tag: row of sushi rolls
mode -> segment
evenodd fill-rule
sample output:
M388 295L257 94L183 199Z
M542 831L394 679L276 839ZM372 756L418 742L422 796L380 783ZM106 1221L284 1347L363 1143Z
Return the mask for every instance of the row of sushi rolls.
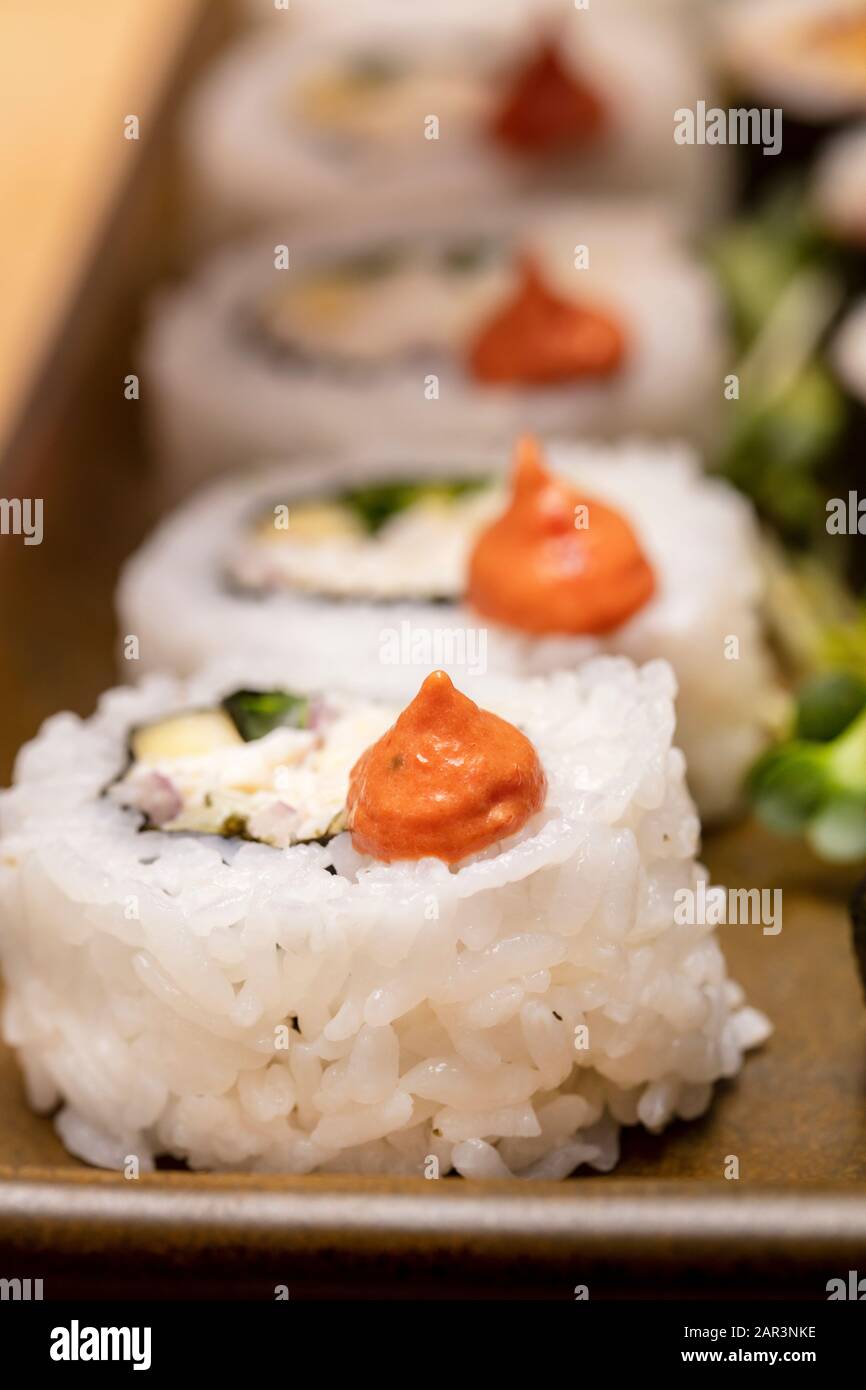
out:
M19 1055L29 1098L76 1157L109 1168L179 1159L196 1169L417 1174L554 1179L616 1166L624 1125L653 1131L700 1116L773 1027L728 973L712 914L679 910L706 888L699 834L749 812L851 872L866 855L866 624L858 594L865 572L857 494L866 375L866 109L866 5L860 0L440 0L433 6L382 0L247 0L242 27L197 80L180 119L188 248L185 274L148 305L139 364L166 516L122 571L118 593L121 682L87 719L58 713L22 751L0 807L0 954L5 977L4 1037ZM759 117L737 140L727 116L741 107Z

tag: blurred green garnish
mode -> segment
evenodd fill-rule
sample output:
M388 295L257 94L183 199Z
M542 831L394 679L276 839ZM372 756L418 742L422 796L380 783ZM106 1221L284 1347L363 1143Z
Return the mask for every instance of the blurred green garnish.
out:
M771 828L783 834L802 834L821 857L840 863L866 858L866 682L846 673L835 673L816 678L805 686L798 697L796 724L791 739L763 755L750 774L748 789L756 814Z
M795 733L798 740L814 742L831 742L846 730L866 706L866 682L848 672L837 672L808 681L798 695Z
M797 272L820 257L823 245L803 214L804 199L798 189L788 186L772 194L756 212L729 223L711 245L710 256L726 294L737 340L741 350L750 345L770 316L779 299Z
M731 414L731 429L722 449L721 468L725 475L754 502L759 512L787 541L808 541L823 524L827 472L846 425L847 413L843 394L821 360L823 342L841 302L842 289L833 254L812 229L802 211L803 200L796 189L789 188L772 197L757 213L729 225L711 249L711 257L725 291L740 357L736 368L740 394Z
M762 392L738 413L723 457L723 471L732 483L752 498L760 514L785 537L803 540L817 525L824 525L826 486L821 479L822 465L842 434L846 416L842 395L825 369L815 362L803 370L778 397L769 397Z

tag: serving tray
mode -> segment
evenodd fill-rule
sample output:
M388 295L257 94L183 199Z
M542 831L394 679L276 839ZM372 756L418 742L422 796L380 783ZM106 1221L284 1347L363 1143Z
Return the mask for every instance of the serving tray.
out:
M47 1297L272 1297L276 1285L286 1285L292 1296L573 1297L576 1285L587 1285L591 1297L826 1297L826 1281L866 1267L866 1019L843 902L783 885L783 928L777 936L764 936L758 926L720 928L732 973L773 1020L776 1032L733 1082L720 1085L710 1112L697 1122L676 1124L660 1136L624 1131L622 1162L612 1174L549 1183L310 1176L291 1178L161 1171L133 1181L87 1168L65 1154L49 1120L29 1112L10 1050L0 1050L0 1270L43 1278ZM713 874L733 886L780 886L781 855L773 865L763 833L747 826L706 845ZM725 1177L734 1156L740 1177Z
M866 1268L866 1015L850 943L844 896L850 883L803 852L747 824L708 840L704 854L714 878L733 887L783 888L783 930L775 937L747 925L719 929L732 973L775 1024L774 1034L733 1083L721 1085L708 1115L655 1136L626 1131L621 1165L609 1176L578 1176L561 1184L314 1176L289 1178L160 1171L133 1181L87 1168L64 1153L49 1120L29 1112L13 1056L0 1047L0 1277L43 1278L45 1297L271 1297L284 1284L292 1296L573 1297L575 1286L586 1285L591 1297L698 1296L826 1298L826 1280ZM15 749L57 708L89 712L99 692L116 680L111 594L118 566L159 511L141 442L139 405L125 400L117 383L134 359L135 315L141 289L171 257L155 228L164 214L160 126L156 123L128 186L120 190L101 246L26 405L3 467L3 493L45 497L45 542L31 548L8 536L0 545L0 778L8 781ZM205 40L197 33L166 86L164 123L191 59L200 60ZM740 1177L725 1177L735 1156Z

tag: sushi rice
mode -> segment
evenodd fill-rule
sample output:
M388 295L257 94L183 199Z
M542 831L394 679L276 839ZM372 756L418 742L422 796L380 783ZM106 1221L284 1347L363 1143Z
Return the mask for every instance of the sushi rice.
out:
M397 633L431 634L430 665L442 666L468 689L484 670L524 676L573 666L601 650L623 654L639 662L661 656L671 661L679 687L677 740L686 753L690 786L704 817L719 820L738 806L745 772L764 746L784 704L760 622L763 585L756 527L748 503L721 480L706 478L688 447L634 443L580 447L554 443L546 452L550 468L619 510L632 525L657 575L658 591L647 607L606 637L532 637L487 624L460 603L468 554L478 530L504 505L503 453L415 455L378 453L227 481L206 490L164 521L122 572L117 600L121 634L138 638L137 660L125 670L170 670L183 675L233 649L280 653L310 686L336 681L360 693L399 700L408 698L425 670L424 659L393 660L387 646ZM323 558L305 558L307 589L252 593L237 587L237 576L252 565L242 542L256 518L275 504L288 507L290 522L294 504L368 478L438 477L499 478L496 490L469 496L451 513L408 514L362 549L324 548ZM431 646L437 634L464 636L465 653Z
M18 756L13 787L0 797L0 951L6 984L2 1034L20 1057L33 1107L51 1112L66 1148L89 1163L116 1169L134 1155L144 1171L167 1153L200 1169L289 1172L430 1173L430 1162L470 1177L563 1178L584 1163L605 1171L617 1161L619 1126L639 1124L656 1133L677 1116L689 1120L706 1110L715 1081L737 1074L746 1049L765 1039L770 1027L730 980L712 927L674 922L674 894L706 877L695 859L699 825L685 787L683 757L674 747L674 680L667 663L603 658L573 672L522 682L487 678L483 704L519 726L533 743L549 780L545 805L519 833L452 868L437 859L384 863L356 853L349 835L284 849L214 836L141 830L141 817L102 792L124 769L131 730L185 709L202 709L238 686L296 679L290 666L239 661L185 683L161 676L105 695L92 719L57 714Z
M453 223L374 223L290 236L281 227L265 238L210 258L193 281L156 299L141 350L154 438L166 492L176 495L215 474L257 459L316 449L339 452L363 439L373 446L386 439L433 445L509 445L520 430L570 437L641 432L714 440L720 416L727 345L719 291L708 271L688 252L673 221L656 206L626 202L609 204L552 203L501 208ZM553 386L509 386L478 383L466 365L473 337L518 291L518 258L530 253L552 290L567 300L611 315L625 338L625 359L612 375ZM289 245L289 270L275 270L274 245ZM589 267L575 269L575 247L588 247ZM474 254L483 258L482 266L454 268L454 262Z

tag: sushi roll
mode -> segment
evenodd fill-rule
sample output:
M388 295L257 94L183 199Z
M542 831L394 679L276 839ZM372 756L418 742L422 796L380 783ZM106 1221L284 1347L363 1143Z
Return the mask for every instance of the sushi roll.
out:
M135 643L136 667L187 672L231 649L278 651L313 685L338 677L362 693L404 699L422 667L442 666L469 686L490 671L522 675L573 666L598 651L620 652L638 661L664 656L672 663L679 685L678 731L701 814L716 819L736 809L744 775L779 719L781 698L761 627L762 578L755 524L747 502L721 481L705 478L688 449L634 444L602 447L551 446L546 464L530 441L521 449L513 485L503 479L504 454L426 458L395 453L236 479L206 491L168 518L126 567L117 592L121 632ZM558 540L565 561L548 590L537 590L530 570L537 510L549 504L565 517ZM518 515L516 536L497 549L495 527L512 517L523 488L529 491L528 521ZM588 501L587 527L576 530L577 508ZM587 573L583 589L571 581L581 566Z
M579 12L569 0L537 5L513 2L428 7L390 4L299 9L288 26L284 15L229 49L195 90L182 125L189 184L202 234L288 216L351 217L372 207L392 214L456 201L463 207L530 190L653 191L670 198L695 219L706 219L726 198L724 151L709 165L701 152L672 143L673 111L687 101L707 97L709 80L695 48L670 19L612 0Z
M764 103L783 107L786 123L818 127L866 112L866 3L862 0L735 0L719 9L723 57L741 89Z
M841 130L846 120L866 114L866 0L734 0L714 7L713 18L717 27L716 51L732 85L729 111L747 113L751 132L741 151L741 177L746 198L760 205L769 180L788 181L796 188L805 164L818 157L828 135ZM760 136L750 124L760 120Z
M14 786L0 798L0 954L4 971L3 1034L20 1058L32 1106L50 1112L66 1148L93 1165L147 1169L167 1154L197 1169L307 1173L315 1170L557 1179L586 1164L607 1171L617 1159L619 1125L641 1125L654 1132L707 1109L715 1081L738 1073L745 1050L766 1038L770 1026L729 979L714 928L679 906L700 893L704 872L695 857L699 829L674 738L673 678L668 665L605 658L545 680L489 682L478 705L439 672L426 677L404 708L290 687L286 666L243 667L243 689L223 670L183 683L162 676L106 694L93 718L56 715L18 757Z
M342 451L362 438L374 446L386 437L438 445L507 444L521 427L559 435L607 435L630 430L713 438L723 398L726 340L719 290L707 269L688 253L670 221L655 208L627 203L608 206L563 204L499 209L454 223L357 226L282 239L283 233L215 256L194 280L156 302L143 345L142 368L166 488L176 496L212 474L259 459L314 449ZM275 245L287 246L289 269L275 268Z

